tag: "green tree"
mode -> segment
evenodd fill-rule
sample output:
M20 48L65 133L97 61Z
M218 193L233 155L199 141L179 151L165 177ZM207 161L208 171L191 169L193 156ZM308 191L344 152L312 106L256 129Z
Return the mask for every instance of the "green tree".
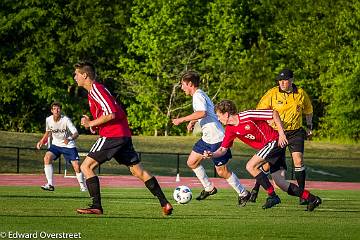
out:
M206 1L198 1L176 0L171 2L163 0L157 0L153 1L134 1L131 18L131 24L127 29L131 36L127 43L128 51L128 56L120 59L119 66L124 72L122 76L131 91L133 101L128 109L129 121L133 129L137 130L136 133L152 134L157 135L167 135L170 130L170 119L180 102L176 91L179 81L179 74L188 66L192 68L195 64L199 55L197 51L200 39L198 31L199 27L204 23L202 15Z

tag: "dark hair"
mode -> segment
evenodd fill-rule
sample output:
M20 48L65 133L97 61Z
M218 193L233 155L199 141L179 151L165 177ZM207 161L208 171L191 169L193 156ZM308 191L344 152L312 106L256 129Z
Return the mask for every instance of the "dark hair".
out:
M79 62L74 65L74 68L77 69L82 73L87 73L90 79L95 80L96 76L95 66L90 62L85 61L83 62Z
M237 113L237 111L236 106L234 102L230 100L223 100L221 101L215 105L215 112L218 112L222 114L226 113L230 113L228 114L233 115Z
M192 70L188 70L190 71L187 71L181 75L181 81L183 81L187 83L190 82L192 82L195 87L198 87L200 83L200 75L196 72Z
M59 102L54 102L51 104L51 108L52 110L53 106L58 106L61 110L62 106Z

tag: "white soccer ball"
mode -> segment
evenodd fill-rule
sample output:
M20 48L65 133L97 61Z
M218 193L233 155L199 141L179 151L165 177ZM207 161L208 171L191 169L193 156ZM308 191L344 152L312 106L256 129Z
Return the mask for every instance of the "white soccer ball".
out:
M192 198L192 193L189 187L185 186L180 186L176 187L173 193L173 197L176 202L180 204L186 204L190 202Z

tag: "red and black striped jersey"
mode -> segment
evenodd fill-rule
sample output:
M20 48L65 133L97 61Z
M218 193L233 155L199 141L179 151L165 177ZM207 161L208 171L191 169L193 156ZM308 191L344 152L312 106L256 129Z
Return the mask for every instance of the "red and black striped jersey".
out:
M88 99L90 107L90 112L95 120L103 115L108 115L115 112L115 119L98 126L99 132L100 137L131 137L131 132L129 128L127 117L124 111L116 101L115 99L105 87L105 86L95 81L92 85L92 89L88 93Z
M221 146L226 148L230 148L233 144L235 138L238 138L246 144L256 149L262 149L267 143L278 139L278 132L271 127L266 120L273 120L273 110L249 110L238 113L238 117L239 121L238 125L226 125L225 132L225 136Z

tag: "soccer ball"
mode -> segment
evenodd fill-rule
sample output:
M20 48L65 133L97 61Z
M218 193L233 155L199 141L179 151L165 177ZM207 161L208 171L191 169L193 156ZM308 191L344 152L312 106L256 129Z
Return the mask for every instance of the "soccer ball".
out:
M173 193L173 197L176 202L180 204L187 204L192 198L192 193L189 187L185 186L179 186L177 187L176 187Z

